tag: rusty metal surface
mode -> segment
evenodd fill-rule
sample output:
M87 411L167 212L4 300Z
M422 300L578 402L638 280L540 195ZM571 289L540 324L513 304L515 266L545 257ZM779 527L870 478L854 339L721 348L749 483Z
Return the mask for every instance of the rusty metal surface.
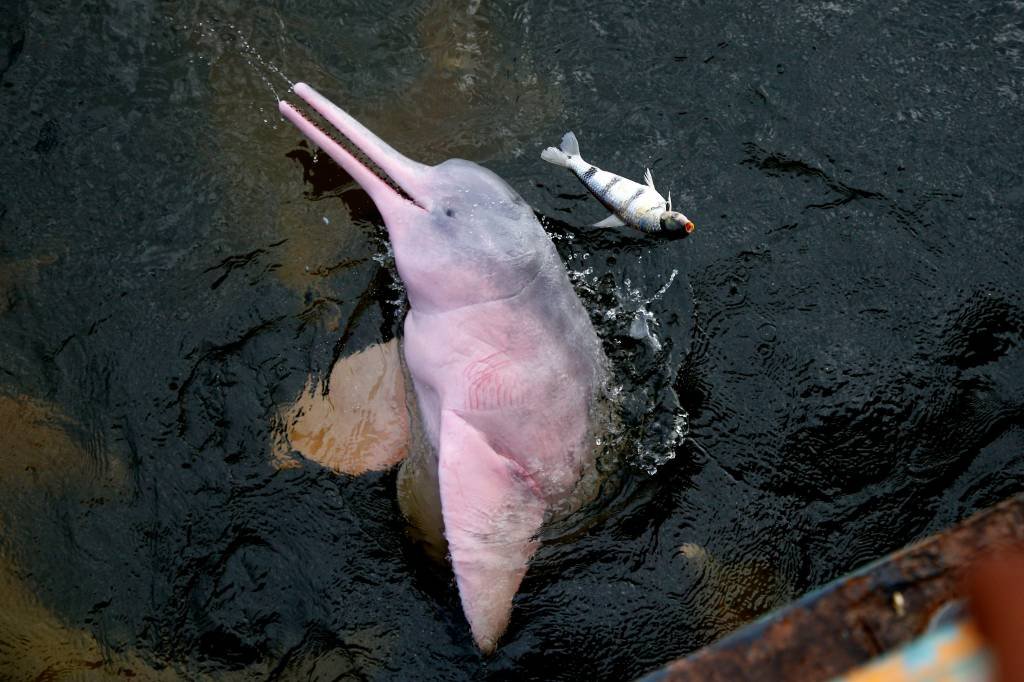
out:
M964 570L980 554L1004 545L1024 542L1024 495L1018 495L975 515L948 530L921 541L808 594L792 604L749 625L715 643L644 677L643 682L774 680L824 680L847 671L921 634L937 609L958 596Z

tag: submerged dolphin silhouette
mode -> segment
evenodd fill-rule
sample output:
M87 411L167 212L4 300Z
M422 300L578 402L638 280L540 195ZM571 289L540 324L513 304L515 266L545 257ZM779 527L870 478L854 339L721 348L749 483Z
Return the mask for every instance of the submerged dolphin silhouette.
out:
M432 167L407 159L310 87L299 83L294 91L388 176L387 182L289 103L280 101L280 112L332 158L372 197L386 224L398 272L406 288L410 307L404 322L403 352L416 397L426 447L409 471L435 490L463 609L478 647L491 652L509 621L513 599L538 543L536 536L546 518L573 508L585 498L583 481L594 469L593 408L603 385L606 365L600 343L555 249L527 203L496 174L471 162L453 159Z

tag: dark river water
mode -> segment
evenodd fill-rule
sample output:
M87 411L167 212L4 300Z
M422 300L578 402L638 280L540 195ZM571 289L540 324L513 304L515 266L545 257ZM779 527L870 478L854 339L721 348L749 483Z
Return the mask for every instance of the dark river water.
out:
M4 0L0 30L0 679L495 679L629 679L712 641L769 609L1024 488L1024 234L1024 6L1019 2L920 1L491 3L486 0L279 2L115 0L74 3ZM542 216L604 341L622 397L621 465L585 520L552 535L535 556L496 654L483 658L472 643L451 577L411 548L396 500L394 471L348 477L310 462L275 466L281 409L341 357L397 336L404 305L379 217L365 193L307 146L275 110L290 79L312 83L409 156L432 163L456 156L480 162L503 176ZM671 242L620 229L586 228L606 213L569 173L539 160L539 151L574 129L586 159L637 180L649 165L657 183L698 226L692 238ZM642 316L653 336L635 340L629 330Z

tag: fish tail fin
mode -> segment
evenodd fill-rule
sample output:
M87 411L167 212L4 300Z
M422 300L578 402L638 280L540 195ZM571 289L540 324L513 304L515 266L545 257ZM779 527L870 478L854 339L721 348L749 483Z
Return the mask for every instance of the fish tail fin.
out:
M563 137L560 144L560 150L571 156L580 156L580 150L577 138L573 132L569 131Z
M567 167L570 162L570 158L574 156L580 156L579 145L576 136L570 131L565 134L562 139L560 144L560 148L549 147L544 150L541 155L542 159L550 163L560 166Z
M550 163L560 166L567 167L570 162L570 156L564 152L553 147L548 147L542 151L541 156L542 159Z

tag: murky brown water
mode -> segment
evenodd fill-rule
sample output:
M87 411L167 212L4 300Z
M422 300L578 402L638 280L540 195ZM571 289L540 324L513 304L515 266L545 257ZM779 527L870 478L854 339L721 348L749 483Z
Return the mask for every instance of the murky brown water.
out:
M810 589L1022 489L1024 392L1022 269L1024 32L1018 3L679 3L493 4L485 2L250 4L218 1L57 3L15 0L0 16L0 541L0 670L10 679L592 679L629 679L692 650ZM455 155L481 162L502 175L542 216L603 339L622 393L624 461L586 517L549 530L517 598L509 630L493 658L482 658L473 645L451 581L408 540L397 501L395 471L354 476L281 448L287 435L323 443L329 433L295 430L294 404L343 361L395 338L404 306L377 214L366 196L277 117L275 98L289 87L283 75L314 84L409 156L433 163ZM571 128L588 160L637 179L645 166L698 225L692 238L670 243L619 230L586 229L605 213L573 178L537 158ZM637 316L647 319L656 343L629 335ZM667 439L685 423L689 437L676 447Z

